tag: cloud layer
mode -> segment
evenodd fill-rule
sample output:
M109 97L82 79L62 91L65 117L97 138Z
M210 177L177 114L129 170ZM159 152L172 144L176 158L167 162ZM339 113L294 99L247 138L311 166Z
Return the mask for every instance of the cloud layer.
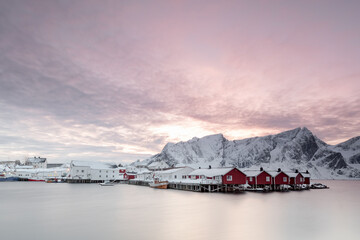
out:
M355 25L360 21L358 13L360 7L357 1L344 4L337 1L284 1L268 2L238 1L222 3L215 1L161 1L145 3L130 1L62 1L8 1L0 3L0 148L3 158L18 159L33 154L47 156L50 161L68 161L74 159L90 159L129 162L159 152L168 141L178 141L220 132L230 139L235 139L275 133L300 126L306 126L319 137L333 144L360 134L360 31Z

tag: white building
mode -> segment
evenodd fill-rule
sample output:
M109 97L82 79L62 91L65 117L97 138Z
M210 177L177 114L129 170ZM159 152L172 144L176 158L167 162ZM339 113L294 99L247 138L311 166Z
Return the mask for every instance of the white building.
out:
M131 172L136 173L134 172L140 171L138 170L143 168L138 168L137 166L133 165L129 165L125 166L126 173L127 172Z
M157 162L153 162L147 166L149 170L159 170L171 168L170 167L165 161L155 161Z
M25 165L29 165L34 167L35 168L47 168L47 160L46 158L34 157L32 158L28 158L25 163Z
M119 179L117 180L127 180L126 168L124 167L120 167L118 168L119 170Z
M197 169L189 173L188 176L189 180L192 181L208 184L221 184L222 182L222 176L223 176L230 172L230 171L235 168L206 168L202 169Z
M136 168L146 168L148 164L147 161L142 161L138 160L130 165L134 166Z
M161 171L154 171L154 178L158 178L161 180L166 180L170 182L179 182L185 180L187 175L193 171L194 171L194 169L190 167L183 167L179 168L175 168Z
M135 179L135 180L144 181L151 181L153 180L154 172L149 170L145 168L140 168L142 169L138 169Z
M55 168L26 168L23 166L17 166L17 167L14 172L16 176L22 179L24 179L40 181L57 178L59 179L64 178L67 176L69 169L61 167Z
M78 180L101 181L107 181L105 180L112 181L119 180L120 178L120 171L117 165L113 163L100 162L80 161L72 161L70 165L70 171L68 177L68 179Z

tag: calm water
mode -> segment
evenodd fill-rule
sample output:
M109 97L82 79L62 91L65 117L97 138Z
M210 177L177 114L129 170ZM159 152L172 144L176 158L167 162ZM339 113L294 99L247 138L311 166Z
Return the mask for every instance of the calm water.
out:
M303 239L360 239L360 181L320 181L331 187L327 190L314 190L298 192L261 194L257 193L227 194L215 193L199 193L171 190L159 190L141 186L123 185L118 185L111 187L102 187L96 184L57 184L22 182L0 183L0 239L24 239L28 240L53 239L86 239L90 240L109 239L157 239L161 240L216 239Z

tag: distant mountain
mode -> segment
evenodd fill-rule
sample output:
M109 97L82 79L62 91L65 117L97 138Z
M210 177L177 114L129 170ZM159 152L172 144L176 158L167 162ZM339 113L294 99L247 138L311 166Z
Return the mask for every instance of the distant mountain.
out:
M201 138L194 138L186 142L172 143L168 143L161 152L142 162L142 164L149 164L155 161L164 161L172 166L186 165L194 167L207 167L233 166L241 168L258 168L261 166L268 169L275 169L279 168L293 170L297 169L302 171L309 170L313 178L326 179L337 179L360 178L360 137L356 137L334 146L327 144L315 136L306 128L297 128L292 130L286 131L278 134L261 137L257 137L240 140L229 141L221 134L212 135Z

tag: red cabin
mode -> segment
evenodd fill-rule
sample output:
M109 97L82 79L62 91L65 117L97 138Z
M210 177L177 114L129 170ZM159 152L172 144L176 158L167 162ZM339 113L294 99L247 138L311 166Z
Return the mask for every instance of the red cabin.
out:
M236 168L234 168L228 172L224 175L222 177L222 183L225 184L230 184L241 185L246 184L246 175L242 172Z
M298 172L294 172L296 173L286 173L289 175L290 179L290 185L297 185L304 184L305 182L305 180L302 174Z
M309 172L305 172L307 173L302 173L302 174L304 178L304 184L310 185L310 176Z
M280 169L277 171L269 171L269 173L272 177L272 181L273 181L272 185L272 189L274 190L278 190L283 191L281 190L286 190L289 188L284 185L289 185L290 183L290 176L284 172Z
M246 175L242 172L236 168L210 168L206 169L199 169L192 171L194 172L189 173L188 178L193 180L200 179L211 184L212 183L216 184L221 183L221 184L240 185L246 184Z
M272 183L272 176L267 172L261 169L260 171L255 170L251 170L245 171L245 173L247 176L247 183L250 185L256 187L254 188L261 187L266 186L266 185L270 186Z
M284 172L280 170L281 171L273 172L269 172L269 175L270 173L273 179L273 185L285 185L290 184L290 179L289 175Z

